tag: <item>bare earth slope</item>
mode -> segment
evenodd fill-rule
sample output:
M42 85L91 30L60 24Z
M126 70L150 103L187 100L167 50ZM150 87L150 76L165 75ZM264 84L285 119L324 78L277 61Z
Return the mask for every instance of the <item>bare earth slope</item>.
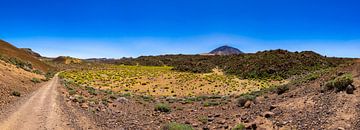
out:
M45 72L46 72L53 68L52 67L44 63L31 54L24 50L18 48L2 40L0 40L0 55L5 55L9 57L16 58L20 59L24 61L30 62L34 68L42 71Z
M28 97L25 97L23 102L19 103L19 106L14 106L14 110L9 109L8 112L13 114L2 114L0 117L4 119L0 123L0 128L5 130L20 129L60 129L58 130L67 129L82 129L84 128L89 129L91 128L87 120L81 118L81 120L75 120L80 116L70 112L65 107L57 90L58 85L58 80L57 76L54 78ZM80 124L82 125L77 125L76 123Z
M41 79L45 77L32 73L19 68L11 64L6 63L0 60L0 107L2 107L7 104L11 103L19 98L20 97L11 96L11 93L15 91L18 92L23 96L34 91L38 88L39 85L32 82L31 81L32 77L33 78Z

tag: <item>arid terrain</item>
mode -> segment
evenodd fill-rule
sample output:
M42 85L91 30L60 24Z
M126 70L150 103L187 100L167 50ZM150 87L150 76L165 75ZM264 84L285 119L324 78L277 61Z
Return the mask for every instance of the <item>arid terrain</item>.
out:
M80 59L69 57L48 58L40 56L28 49L19 49L1 40L0 49L0 129L10 130L17 129L86 129L165 130L189 130L194 129L207 130L230 129L234 130L251 129L280 130L301 129L317 129L354 130L360 128L360 104L358 87L360 86L360 59L331 58L322 56L314 52L291 52L284 50L265 51L251 54L240 53L225 55L215 55L216 54L229 54L225 52L213 52L214 55L178 55L146 56L135 58L111 59Z

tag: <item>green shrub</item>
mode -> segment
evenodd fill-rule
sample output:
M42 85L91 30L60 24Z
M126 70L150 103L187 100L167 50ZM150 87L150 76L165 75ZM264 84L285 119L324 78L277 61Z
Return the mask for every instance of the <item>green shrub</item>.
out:
M93 95L97 95L96 89L92 87L86 87L86 91L87 90L89 94Z
M19 96L21 96L21 93L17 91L13 91L11 94L13 96L21 97Z
M144 95L139 96L145 101L152 101L153 99L153 97L152 96Z
M73 95L76 94L76 90L70 89L72 90L67 91L69 92L69 95Z
M170 112L171 110L171 109L167 104L159 103L155 105L155 111L166 112Z
M109 104L109 100L107 98L103 98L101 101L103 104L107 106Z
M176 123L172 122L174 123L169 123L163 126L161 130L195 130L189 125Z
M308 81L312 81L317 79L321 76L320 75L315 73L312 73L308 75L304 78Z
M242 94L237 100L237 104L239 107L243 107L247 101L252 101L256 99L256 96L252 94Z
M77 95L76 94L74 101L74 102L83 103L85 102L85 98L83 96Z
M289 90L289 86L287 85L281 85L277 87L276 88L275 90L278 95L280 95L288 91Z
M204 124L208 123L208 116L200 116L199 118L198 116L198 121L199 121Z
M121 97L131 97L133 95L130 93L124 93L119 95Z
M221 104L221 103L213 101L208 101L210 102L206 101L208 102L204 102L203 106L204 104L204 107L217 106Z
M41 80L37 78L33 78L32 77L31 82L36 83L40 83L41 81Z
M330 90L336 89L334 90L338 91L343 91L347 89L345 88L353 83L353 78L351 74L344 74L340 76L339 76L334 79L330 80L331 81L326 82L325 87L325 89Z
M241 123L241 124L236 125L232 130L244 130L245 129L245 125Z
M33 68L31 63L25 62L19 59L15 58L9 58L8 61L10 63L17 66L19 68L21 68L27 71L31 71Z
M43 73L39 70L33 70L33 73L41 75Z
M55 73L53 72L47 72L45 75L46 80L49 80L54 77Z

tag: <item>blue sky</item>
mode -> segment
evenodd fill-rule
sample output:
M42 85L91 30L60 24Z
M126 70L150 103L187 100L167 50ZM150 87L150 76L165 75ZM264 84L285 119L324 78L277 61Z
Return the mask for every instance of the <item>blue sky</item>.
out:
M44 55L53 57L61 55L66 55L83 58L98 57L118 58L123 57L146 55L173 54L173 53L192 54L207 52L221 45L230 45L236 47L245 52L254 52L264 50L281 48L293 51L312 50L327 56L352 57L360 57L360 13L359 2L355 0L252 0L30 0L0 0L2 4L0 11L0 38L20 47L29 47Z

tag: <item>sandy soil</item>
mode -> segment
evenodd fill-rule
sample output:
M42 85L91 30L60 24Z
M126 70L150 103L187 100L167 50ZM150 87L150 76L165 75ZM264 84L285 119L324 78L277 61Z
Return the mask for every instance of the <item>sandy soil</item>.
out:
M61 99L60 95L57 90L59 84L57 75L53 79L48 82L38 90L33 93L27 97L25 97L16 104L19 104L12 107L16 109L9 108L8 111L8 115L4 114L0 123L0 128L4 130L25 129L50 129L54 130L73 129L84 129L94 128L87 125L90 123L83 123L85 122L89 122L85 119L81 118L75 118L81 116L76 114L69 112L69 110L65 109L66 105L63 105ZM82 123L85 125L76 125ZM80 120L74 120L75 119L82 119Z

